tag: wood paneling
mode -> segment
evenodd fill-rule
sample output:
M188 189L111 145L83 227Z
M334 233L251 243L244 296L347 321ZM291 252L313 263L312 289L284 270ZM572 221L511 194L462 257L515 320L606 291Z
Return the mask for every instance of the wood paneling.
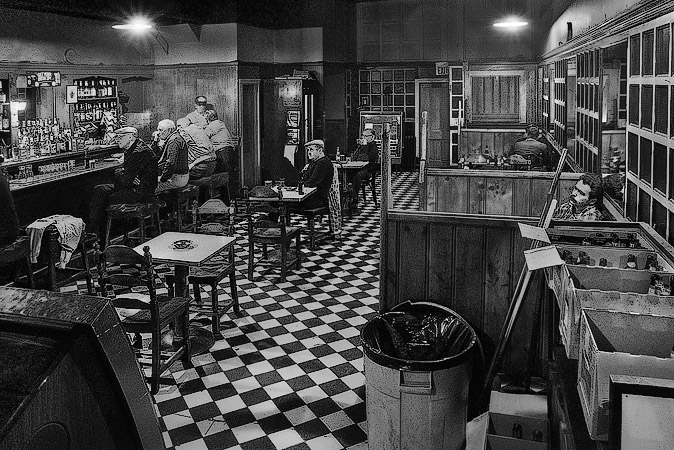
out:
M410 213L397 211L387 213L388 238L385 244L386 259L382 259L381 282L385 293L380 300L380 311L384 312L407 300L431 301L451 308L467 320L478 332L485 348L486 358L490 358L504 322L516 283L524 264L523 251L529 242L520 237L517 222L535 224L535 219L500 218L495 216L481 217L439 213ZM519 317L512 341L519 344L508 353L505 370L511 373L519 373L527 367L531 328L540 321L534 319L534 313L544 288L541 277L534 277Z
M426 182L420 184L420 201L421 209L426 211L479 214L507 216L539 217L545 204L546 197L554 174L550 172L468 170L456 169L426 169ZM559 201L565 200L569 194L569 189L573 187L581 174L563 173L560 179L555 198Z
M206 65L182 67L156 67L154 80L146 83L148 88L144 91L146 108L153 112L152 125L155 126L159 120L166 118L174 120L183 117L194 110L194 100L197 95L204 95L214 107L220 118L226 125L232 134L238 134L238 66L234 64L221 64L219 65Z

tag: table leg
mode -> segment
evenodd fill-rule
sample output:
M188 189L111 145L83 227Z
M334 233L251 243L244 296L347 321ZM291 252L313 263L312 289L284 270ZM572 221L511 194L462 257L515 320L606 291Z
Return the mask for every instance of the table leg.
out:
M203 327L190 324L190 348L192 356L206 353L215 342L215 338L211 330L207 327ZM175 295L189 298L189 285L188 281L189 267L184 265L175 265L174 269L175 277ZM182 340L182 330L177 325L174 330L176 339Z

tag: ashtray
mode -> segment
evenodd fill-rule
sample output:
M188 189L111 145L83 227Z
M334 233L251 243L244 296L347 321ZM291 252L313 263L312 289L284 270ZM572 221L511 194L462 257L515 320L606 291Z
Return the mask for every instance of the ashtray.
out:
M196 245L192 240L184 239L182 240L177 240L172 243L170 247L174 250L179 251L183 250L182 251L194 249Z

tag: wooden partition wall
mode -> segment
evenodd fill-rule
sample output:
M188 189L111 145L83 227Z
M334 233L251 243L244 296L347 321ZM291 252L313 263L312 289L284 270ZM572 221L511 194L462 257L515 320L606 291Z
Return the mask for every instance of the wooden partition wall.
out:
M487 360L491 358L508 310L511 298L524 263L524 251L530 243L520 236L518 222L536 225L537 218L481 216L461 214L388 211L386 215L386 240L382 244L380 310L384 312L407 300L424 300L447 306L461 315L474 327L480 336ZM502 367L507 373L517 374L526 369L531 348L531 333L534 326L543 334L546 327L538 321L537 306L547 308L544 293L543 277L539 274L534 277L511 338L517 345L512 345ZM547 338L540 335L535 359L539 364L547 351Z
M420 183L420 209L427 211L512 216L539 217L543 209L554 174L550 172L483 170L440 169L426 169L424 182ZM571 173L562 173L556 195L557 201L564 201L569 195L570 189L575 185L581 174Z

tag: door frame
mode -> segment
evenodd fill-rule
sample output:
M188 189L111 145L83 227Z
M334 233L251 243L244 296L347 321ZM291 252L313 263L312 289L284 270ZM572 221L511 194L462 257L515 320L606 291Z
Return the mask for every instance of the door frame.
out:
M244 173L244 149L245 143L252 142L253 147L253 156L255 160L253 177L254 181L253 186L261 184L261 127L260 123L261 115L260 79L240 79L238 82L238 103L239 125L239 180L240 186L245 186L244 178L247 174ZM254 90L254 103L257 107L253 118L243 112L245 103L244 99L244 86L253 86ZM253 122L253 135L248 140L248 136L244 136L245 124L252 119Z

